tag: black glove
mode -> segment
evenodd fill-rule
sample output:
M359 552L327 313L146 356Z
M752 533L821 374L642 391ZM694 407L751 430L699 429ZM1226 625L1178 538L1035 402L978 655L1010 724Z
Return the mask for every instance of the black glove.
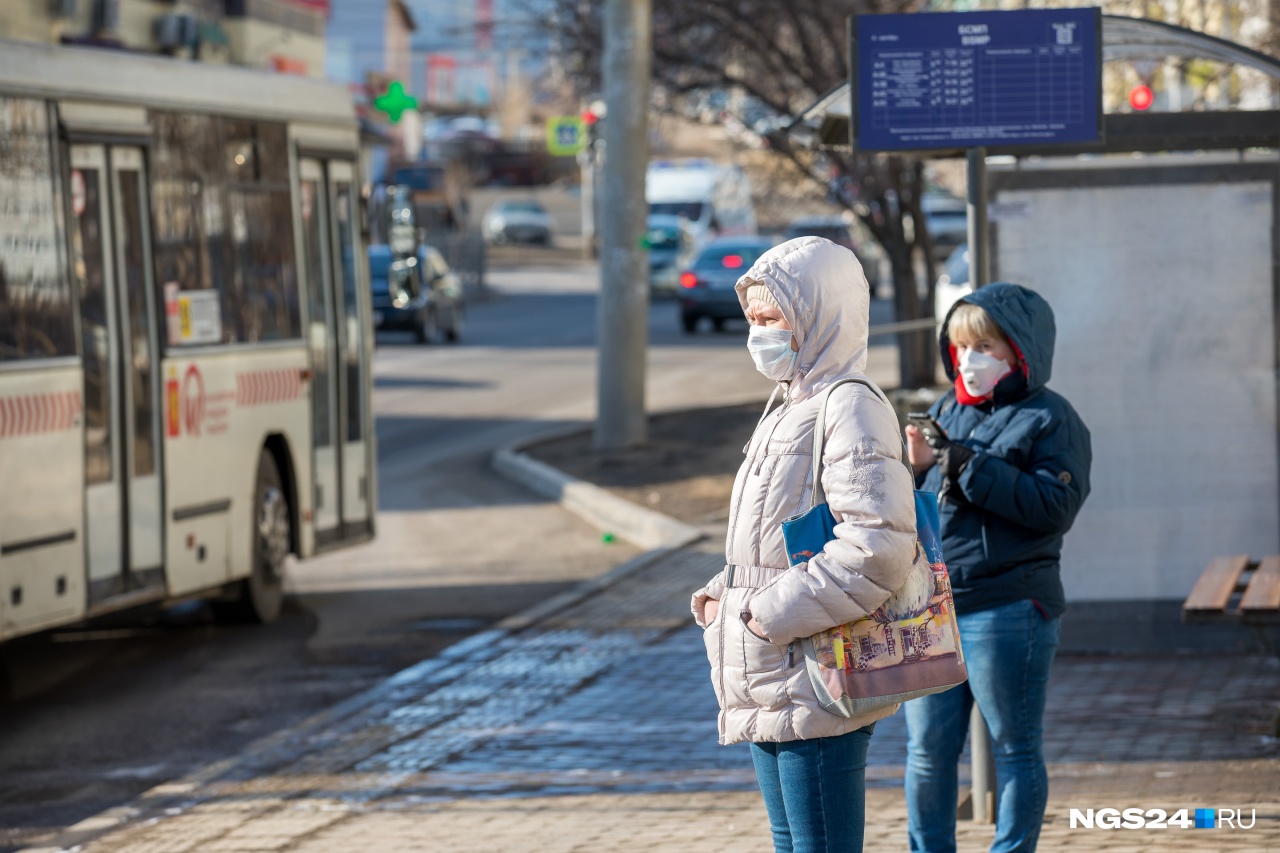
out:
M945 478L949 480L954 480L958 479L974 455L974 451L964 445L949 441L938 453L937 462Z
M943 482L939 492L939 499L956 504L967 504L958 481L960 476L974 455L974 451L962 444L948 441L943 447L936 452L936 463L943 475Z

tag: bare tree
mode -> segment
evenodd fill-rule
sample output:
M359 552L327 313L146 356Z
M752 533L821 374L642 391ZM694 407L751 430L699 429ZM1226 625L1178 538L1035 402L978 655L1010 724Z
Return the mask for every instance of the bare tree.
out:
M855 14L917 11L926 0L653 0L654 85L670 95L670 104L696 92L738 88L780 116L791 116L848 79L847 18ZM916 319L931 314L934 261L920 201L925 188L922 160L908 156L859 154L843 148L816 153L800 148L786 132L770 135L770 149L776 156L791 159L835 201L853 210L883 247L891 262L898 320ZM583 95L599 90L602 0L542 0L537 19L559 47L562 66ZM931 330L899 335L902 386L917 387L933 384L937 355ZM919 256L925 266L929 297L923 301L918 296L915 259Z

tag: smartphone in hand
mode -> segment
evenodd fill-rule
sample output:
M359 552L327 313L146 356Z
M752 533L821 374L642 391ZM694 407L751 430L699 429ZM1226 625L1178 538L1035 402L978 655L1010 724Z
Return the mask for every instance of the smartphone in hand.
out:
M924 412L910 412L907 416L908 422L915 426L919 429L928 445L937 451L950 443L946 433L940 426L932 415Z

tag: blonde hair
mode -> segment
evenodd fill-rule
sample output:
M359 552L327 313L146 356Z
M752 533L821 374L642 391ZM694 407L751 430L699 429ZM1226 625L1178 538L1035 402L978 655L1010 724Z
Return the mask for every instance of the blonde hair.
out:
M948 320L947 332L948 338L954 343L957 339L969 342L975 342L984 338L1009 343L1008 337L999 326L982 307L962 301L955 309Z

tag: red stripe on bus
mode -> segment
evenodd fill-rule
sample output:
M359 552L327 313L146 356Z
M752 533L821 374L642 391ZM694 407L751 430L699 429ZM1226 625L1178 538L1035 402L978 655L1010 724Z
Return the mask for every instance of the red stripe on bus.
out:
M237 374L236 379L237 388L236 395L237 405L249 406L278 403L298 399L302 394L302 381L298 370L291 368L278 368Z
M79 391L56 391L44 393L0 397L0 438L53 433L74 428L82 409L82 399Z

